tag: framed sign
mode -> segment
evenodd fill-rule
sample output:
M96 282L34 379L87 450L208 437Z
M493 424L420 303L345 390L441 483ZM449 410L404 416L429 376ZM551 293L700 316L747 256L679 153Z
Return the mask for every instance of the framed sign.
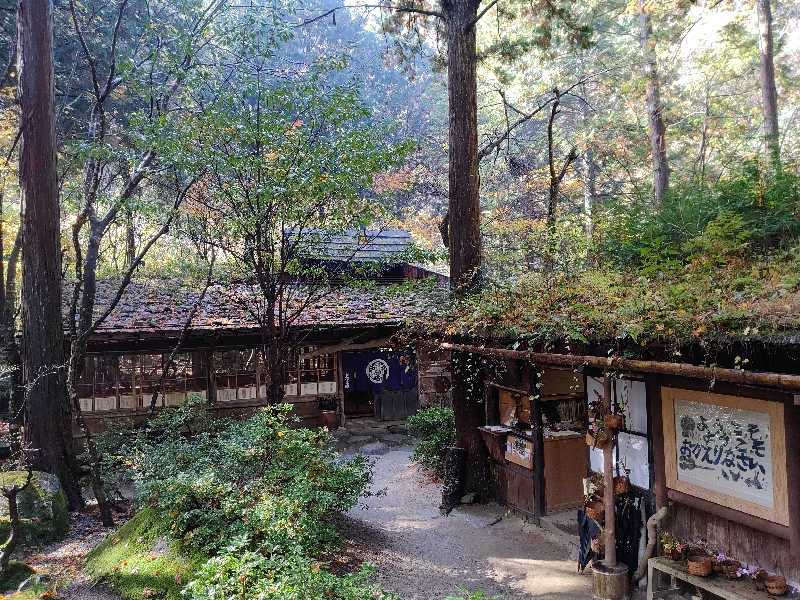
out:
M783 403L691 390L662 387L662 400L666 486L672 489L783 525L789 524L784 416Z

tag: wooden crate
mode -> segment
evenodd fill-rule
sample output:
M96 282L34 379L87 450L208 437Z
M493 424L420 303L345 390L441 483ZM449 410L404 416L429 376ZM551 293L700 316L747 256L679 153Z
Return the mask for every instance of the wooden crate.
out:
M508 435L506 442L506 448L505 457L508 461L519 465L528 469L533 469L533 442L524 438L514 435Z

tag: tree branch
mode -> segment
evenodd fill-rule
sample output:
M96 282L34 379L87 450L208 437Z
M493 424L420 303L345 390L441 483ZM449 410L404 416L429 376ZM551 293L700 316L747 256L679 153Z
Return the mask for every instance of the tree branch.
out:
M469 32L486 13L500 1L498 0L492 0L480 13L464 27L464 33Z

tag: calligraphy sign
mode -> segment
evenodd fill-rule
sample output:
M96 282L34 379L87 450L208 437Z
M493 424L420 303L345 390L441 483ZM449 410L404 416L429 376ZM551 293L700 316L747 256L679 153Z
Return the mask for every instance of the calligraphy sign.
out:
M673 388L662 388L662 402L665 450L665 471L668 487L744 512L779 523L788 524L788 498L786 484L785 434L782 403Z

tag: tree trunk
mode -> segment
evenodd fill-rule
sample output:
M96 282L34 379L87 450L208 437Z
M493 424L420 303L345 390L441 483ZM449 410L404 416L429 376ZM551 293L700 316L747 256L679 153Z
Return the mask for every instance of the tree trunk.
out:
M480 359L477 355L461 352L452 352L451 367L453 375L453 385L452 390L454 414L456 429L456 446L466 451L466 462L463 474L463 492L475 492L480 499L485 499L488 494L487 463L488 458L486 448L477 428L485 424L482 378ZM450 496L455 495L455 490L450 489ZM449 482L445 482L446 489ZM443 505L447 503L443 500Z
M760 53L760 69L759 73L764 121L764 131L767 159L769 164L777 171L780 163L780 151L778 121L777 94L775 79L772 20L770 0L756 0L759 23Z
M471 288L480 280L481 250L477 104L477 80L476 71L477 61L475 28L472 24L477 17L478 2L471 0L451 0L442 3L446 24L448 51L449 132L449 187L448 230L451 288Z
M656 204L660 203L668 187L669 174L665 138L665 126L663 118L663 106L660 96L660 89L654 45L650 39L651 27L647 10L644 0L638 0L640 16L640 40L644 57L647 80L646 96L654 181L654 196Z
M584 192L584 220L585 234L588 242L591 243L594 237L594 208L597 202L596 183L596 166L594 160L594 154L591 147L587 146L583 153L582 159Z
M24 440L27 447L38 450L33 468L59 476L72 509L82 507L82 501L74 470L70 407L65 401L64 347L61 301L60 211L57 181L53 74L52 3L41 0L20 0L18 15L20 94L20 124L23 141L20 156L20 174L23 210L23 283L22 306L23 346L22 358L26 395L24 411Z

